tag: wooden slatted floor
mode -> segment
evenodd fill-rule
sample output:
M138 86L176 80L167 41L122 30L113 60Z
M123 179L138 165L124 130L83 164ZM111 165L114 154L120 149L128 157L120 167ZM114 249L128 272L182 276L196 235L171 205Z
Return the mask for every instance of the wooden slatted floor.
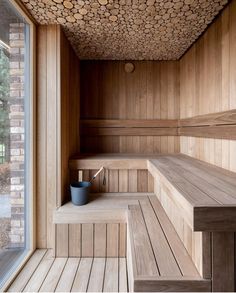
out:
M35 252L25 266L9 289L10 292L128 292L127 267L125 258L53 258L51 250L40 249L35 251Z

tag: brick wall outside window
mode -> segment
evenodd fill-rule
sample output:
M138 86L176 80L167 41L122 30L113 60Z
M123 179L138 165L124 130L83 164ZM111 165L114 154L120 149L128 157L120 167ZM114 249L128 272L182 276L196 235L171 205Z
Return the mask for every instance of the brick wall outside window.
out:
M11 218L10 241L12 247L24 247L24 164L25 160L24 153L24 50L24 24L11 24L10 27L10 97L10 159L11 181L10 197L11 207Z

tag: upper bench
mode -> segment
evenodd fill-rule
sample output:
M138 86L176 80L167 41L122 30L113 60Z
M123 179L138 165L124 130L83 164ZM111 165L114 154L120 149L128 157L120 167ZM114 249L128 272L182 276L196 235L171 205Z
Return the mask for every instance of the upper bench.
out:
M106 168L111 169L147 169L160 184L164 184L171 191L167 194L183 212L183 214L193 231L236 231L236 174L226 170L187 156L179 154L171 155L108 154L100 154L98 155L86 155L78 156L70 160L69 167L74 170L97 169L102 165Z
M183 215L194 231L236 231L236 174L234 173L201 161L182 155L171 155L169 156L163 156L148 162L148 169L154 177L159 177L163 183L164 182L171 192L170 195L176 204L183 211Z

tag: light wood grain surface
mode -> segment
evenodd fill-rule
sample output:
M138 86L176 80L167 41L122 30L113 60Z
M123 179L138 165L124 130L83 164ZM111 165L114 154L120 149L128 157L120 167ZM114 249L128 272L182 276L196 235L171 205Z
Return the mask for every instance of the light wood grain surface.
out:
M68 169L68 161L70 156L77 152L79 145L79 127L74 127L79 119L79 62L74 52L60 27L55 25L38 26L37 57L38 68L37 81L37 138L37 159L38 163L37 182L37 248L53 247L54 228L52 224L52 210L61 205L66 199L68 195L69 174Z
M228 124L232 123L234 119L234 112L236 108L235 74L236 46L235 36L236 32L236 24L235 20L236 6L236 2L232 1L224 10L222 13L185 55L180 59L180 118L184 119L183 123L196 116L203 115L211 119L211 124L221 121L221 117L224 122ZM223 139L225 134L221 132L221 139L214 138L201 138L207 134L200 131L196 137L191 136L191 131L193 134L198 131L193 129L185 133L189 137L181 137L180 141L181 147L181 152L191 156L205 161L235 172L236 170L236 160L235 156L236 150L236 142L230 139L230 135L231 127L225 127L224 131L229 134L228 139ZM223 115L214 114L223 111L230 111L229 114ZM209 133L214 130L209 127ZM235 130L231 135L234 137ZM217 127L216 132L220 131Z
M81 113L82 125L86 124L86 129L81 144L81 152L93 152L112 153L116 152L125 153L143 153L178 152L178 138L172 136L176 134L176 129L161 129L149 127L153 125L152 119L157 120L163 120L159 127L169 124L173 126L179 115L179 85L178 80L179 74L179 70L177 62L155 62L149 61L141 62L135 61L135 71L131 74L127 74L123 69L124 61L81 61L81 98ZM97 128L91 127L87 128L88 125L93 126L94 120L98 123ZM135 127L142 127L147 126L144 130ZM103 127L108 125L109 122L109 127ZM118 121L122 119L126 121Z
M9 289L10 292L14 291L17 292L109 292L113 290L116 292L128 292L126 260L125 258L80 258L76 257L72 258L53 258L51 250L36 250L36 251L30 260L23 269L21 273Z

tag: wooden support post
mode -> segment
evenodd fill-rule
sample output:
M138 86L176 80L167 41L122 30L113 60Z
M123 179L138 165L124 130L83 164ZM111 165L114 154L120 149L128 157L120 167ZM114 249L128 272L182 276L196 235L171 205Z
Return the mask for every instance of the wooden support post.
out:
M212 292L234 292L234 259L235 255L234 250L234 233L232 232L226 233L228 232L213 232L212 235Z

